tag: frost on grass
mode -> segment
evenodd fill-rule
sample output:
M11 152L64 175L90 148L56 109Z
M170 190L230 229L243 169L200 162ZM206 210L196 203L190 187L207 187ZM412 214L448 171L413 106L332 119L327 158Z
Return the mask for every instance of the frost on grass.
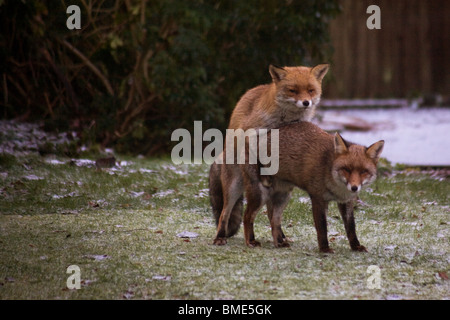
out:
M199 234L194 232L187 231L183 231L183 232L177 234L177 237L184 238L195 238L199 236Z
M449 298L448 194L447 176L440 174L439 179L413 172L396 172L388 177L383 176L361 196L369 206L358 205L355 216L358 236L370 252L364 254L351 252L337 206L331 204L328 218L329 240L336 253L330 256L319 253L309 197L304 193L295 193L283 216L283 229L292 241L290 250L274 249L266 217L259 213L255 233L264 245L253 251L244 245L242 228L223 248L212 246L215 228L208 199L208 166L174 165L169 161L139 158L117 163L115 167L97 169L93 160L70 163L72 158L35 157L24 166L16 159L14 170L0 173L0 181L6 181L0 192L10 203L6 210L14 215L0 215L0 241L6 249L0 264L10 270L3 278L2 294L6 298L72 298L91 299L93 291L61 292L61 276L51 283L46 276L55 272L61 261L87 263L93 263L98 271L90 270L82 275L94 278L101 275L95 285L101 299L127 298L194 299L305 299L335 298L356 299L442 299ZM366 269L371 264L381 268L382 290L368 290ZM36 292L29 278L46 280L41 287L48 288L48 293ZM34 212L40 207L53 214L39 215ZM31 174L44 180L27 180ZM17 212L30 212L19 217ZM26 268L30 274L20 273ZM36 267L27 269L27 263Z
M103 255L99 255L89 254L90 255L85 255L85 257L91 259L95 261L102 261L110 258L111 257L105 254Z
M170 190L161 191L154 194L153 193L153 197L158 198L163 198L174 193L175 191L176 190L168 189Z

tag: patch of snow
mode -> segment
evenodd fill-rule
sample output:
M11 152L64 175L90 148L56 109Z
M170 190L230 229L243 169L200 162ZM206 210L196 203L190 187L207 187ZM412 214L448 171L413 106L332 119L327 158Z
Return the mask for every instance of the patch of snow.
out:
M153 280L168 281L172 280L171 279L171 276L156 275L152 277Z
M194 195L194 198L202 198L209 197L209 189L207 188L208 189L203 189L199 190L198 194Z
M60 199L69 197L73 197L78 196L78 193L76 192L70 192L70 193L63 195L56 195L56 194L52 196L52 199Z
M85 255L85 257L96 261L102 261L110 258L110 256L106 255Z
M155 171L150 169L140 168L139 171L141 173L155 173Z
M131 191L130 192L131 196L135 198L143 196L145 193L144 191L139 192Z
M71 162L77 166L80 167L85 166L90 167L95 166L95 162L94 160L84 159L72 159Z
M325 128L327 123L332 122L334 118L360 118L372 125L373 129L368 131L352 131L344 129L341 133L344 139L367 146L379 140L385 140L385 145L381 156L396 164L442 166L450 165L450 140L447 135L450 130L450 108L430 108L422 109L401 108L397 109L369 109L323 110L319 112L323 117L322 122L315 121L319 126Z
M57 165L65 164L66 162L55 159L48 159L47 158L46 163Z
M188 174L187 170L183 171L180 169L172 165L169 166L165 165L162 167L166 170L170 170L179 175L184 175Z
M311 199L308 197L299 197L298 200L300 203L305 204L309 204L311 203Z
M169 190L157 192L158 193L153 194L153 197L160 198L162 198L175 192L174 190L170 189Z
M183 232L177 234L177 237L184 238L194 238L198 237L198 234L194 232L187 231L183 231Z
M33 174L29 175L23 177L24 179L33 181L36 180L44 180L44 178L43 177L39 177Z

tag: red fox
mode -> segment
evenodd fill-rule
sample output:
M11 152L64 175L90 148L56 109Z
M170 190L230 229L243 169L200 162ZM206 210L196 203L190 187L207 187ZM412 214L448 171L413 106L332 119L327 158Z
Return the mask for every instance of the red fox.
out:
M376 179L377 169L377 163L384 146L383 139L377 142L366 148L366 147L345 141L338 133L332 136L310 122L301 122L279 128L279 170L273 177L272 186L268 188L262 185L259 179L259 171L254 166L246 164L241 165L248 205L244 214L244 233L246 244L252 248L261 244L255 240L253 228L254 219L260 208L267 203L271 203L268 208L274 244L277 248L290 246L282 234L281 223L282 213L287 204L294 186L305 190L311 198L314 222L317 233L320 252L333 252L328 243L326 215L329 201L336 201L342 217L351 249L357 251L368 251L359 243L356 233L353 212L353 203L357 198L362 187L371 183Z
M271 84L261 85L250 90L245 93L238 102L232 114L228 129L236 129L240 128L244 130L251 128L275 128L283 124L295 121L310 121L314 115L316 107L320 101L322 90L321 86L322 81L330 66L326 64L320 64L313 68L300 66L298 67L286 67L282 68L271 65L269 69L273 82Z
M303 66L282 68L271 65L268 70L272 78L272 83L258 86L246 92L238 102L232 114L228 129L235 129L264 128L269 129L297 121L310 121L320 100L322 89L322 81L329 68L329 64L321 64L312 68ZM241 171L238 164L218 164L214 162L210 169L209 181L210 199L217 226L223 211L233 212L226 228L225 234L216 238L230 237L238 231L242 220L243 202L242 192L237 192L233 189L243 190L243 183ZM240 193L236 200L229 197ZM220 241L214 242L221 245Z

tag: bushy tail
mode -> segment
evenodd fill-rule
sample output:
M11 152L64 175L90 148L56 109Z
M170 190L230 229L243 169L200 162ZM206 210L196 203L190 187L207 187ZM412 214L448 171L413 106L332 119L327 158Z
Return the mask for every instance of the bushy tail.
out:
M221 170L222 166L214 162L210 167L209 180L209 186L210 200L213 212L214 217L216 222L216 226L218 225L224 202L223 199L223 192L221 178ZM230 237L234 235L238 232L242 221L243 205L243 196L241 196L236 202L232 210L230 218L228 224L226 237Z

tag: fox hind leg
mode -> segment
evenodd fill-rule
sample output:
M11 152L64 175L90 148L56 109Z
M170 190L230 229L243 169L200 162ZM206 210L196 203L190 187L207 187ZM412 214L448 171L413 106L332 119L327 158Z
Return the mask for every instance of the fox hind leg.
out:
M268 213L271 225L274 244L275 247L290 247L285 235L282 230L281 226L282 214L289 201L292 192L286 192L277 192L271 196L271 198L268 204Z

